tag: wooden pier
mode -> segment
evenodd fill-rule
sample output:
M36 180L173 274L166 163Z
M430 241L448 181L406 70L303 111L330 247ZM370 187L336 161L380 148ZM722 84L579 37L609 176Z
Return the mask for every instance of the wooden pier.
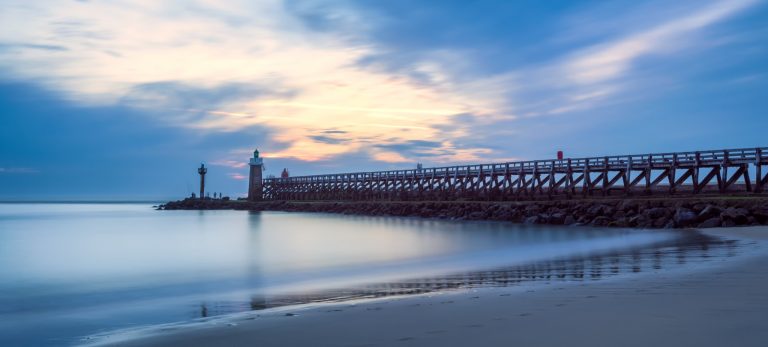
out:
M561 199L597 196L659 195L680 194L728 194L738 192L762 194L768 185L768 147L754 148L612 156L555 160L541 160L403 170L347 173L263 179L262 200L391 200L414 201L439 200L506 200Z

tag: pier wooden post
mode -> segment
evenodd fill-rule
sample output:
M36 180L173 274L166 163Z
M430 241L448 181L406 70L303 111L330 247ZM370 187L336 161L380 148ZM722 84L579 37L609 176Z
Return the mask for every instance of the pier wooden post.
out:
M589 160L585 160L585 165L583 169L583 186L582 184L583 192L583 196L586 196L585 197L591 193L591 181L589 164Z
M677 154L673 154L673 157L672 162L669 168L668 177L669 190L669 194L674 194L676 190L675 187L676 180L677 158Z
M604 157L603 160L603 169L602 190L602 195L605 196L609 195L609 171L609 161L608 157Z
M762 148L757 148L755 152L755 162L754 162L756 174L755 181L755 186L754 193L761 193L765 184L763 179L762 172L762 164L763 166L762 157ZM768 179L768 174L767 177Z
M700 173L701 163L701 153L697 151L695 154L695 159L693 177L692 176L693 186L693 193L696 194L699 192Z

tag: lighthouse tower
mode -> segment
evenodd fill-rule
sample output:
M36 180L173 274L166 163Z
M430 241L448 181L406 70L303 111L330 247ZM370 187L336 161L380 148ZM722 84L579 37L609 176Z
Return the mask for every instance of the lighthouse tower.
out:
M202 162L200 168L198 168L198 172L200 176L200 196L199 194L200 199L204 199L205 197L204 192L205 194L205 176L207 172L207 167L206 169L204 165Z
M249 162L250 168L249 183L248 200L253 201L262 200L263 192L262 178L263 162L262 158L259 157L259 152L257 148Z

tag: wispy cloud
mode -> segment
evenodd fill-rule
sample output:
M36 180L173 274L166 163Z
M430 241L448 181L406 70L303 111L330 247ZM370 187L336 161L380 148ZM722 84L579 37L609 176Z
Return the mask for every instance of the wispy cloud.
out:
M247 162L246 162L242 160L215 160L217 161L210 162L210 165L227 167L232 168L244 168L248 166Z
M479 90L494 90L505 98L505 114L517 117L525 117L561 114L584 110L618 102L623 98L637 97L642 89L654 90L647 82L655 77L646 70L638 69L644 59L684 56L693 48L710 46L713 38L701 34L703 30L742 12L759 2L755 0L725 0L707 3L692 11L675 18L649 16L643 22L633 22L634 27L623 28L625 32L619 36L606 39L584 46L579 46L562 51L556 56L540 63L475 80ZM665 3L655 4L663 7Z
M669 21L657 24L646 30L606 43L600 44L587 48L567 59L564 64L567 78L575 83L584 84L592 84L620 78L626 75L637 60L647 55L673 52L682 46L681 41L686 39L686 35L706 27L744 10L758 1L752 0L732 0L717 2L686 16Z
M229 173L228 175L231 179L238 180L246 180L248 177L242 174L238 173Z
M52 51L65 51L68 49L65 47L60 45L44 44L22 43L2 43L0 46L0 51L24 50L27 49L37 50Z

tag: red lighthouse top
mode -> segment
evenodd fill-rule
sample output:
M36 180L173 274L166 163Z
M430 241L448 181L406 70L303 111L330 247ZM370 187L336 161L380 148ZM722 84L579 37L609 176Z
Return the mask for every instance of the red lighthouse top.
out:
M288 173L287 168L284 168L284 169L281 174L281 178L288 178L289 176L289 171Z

